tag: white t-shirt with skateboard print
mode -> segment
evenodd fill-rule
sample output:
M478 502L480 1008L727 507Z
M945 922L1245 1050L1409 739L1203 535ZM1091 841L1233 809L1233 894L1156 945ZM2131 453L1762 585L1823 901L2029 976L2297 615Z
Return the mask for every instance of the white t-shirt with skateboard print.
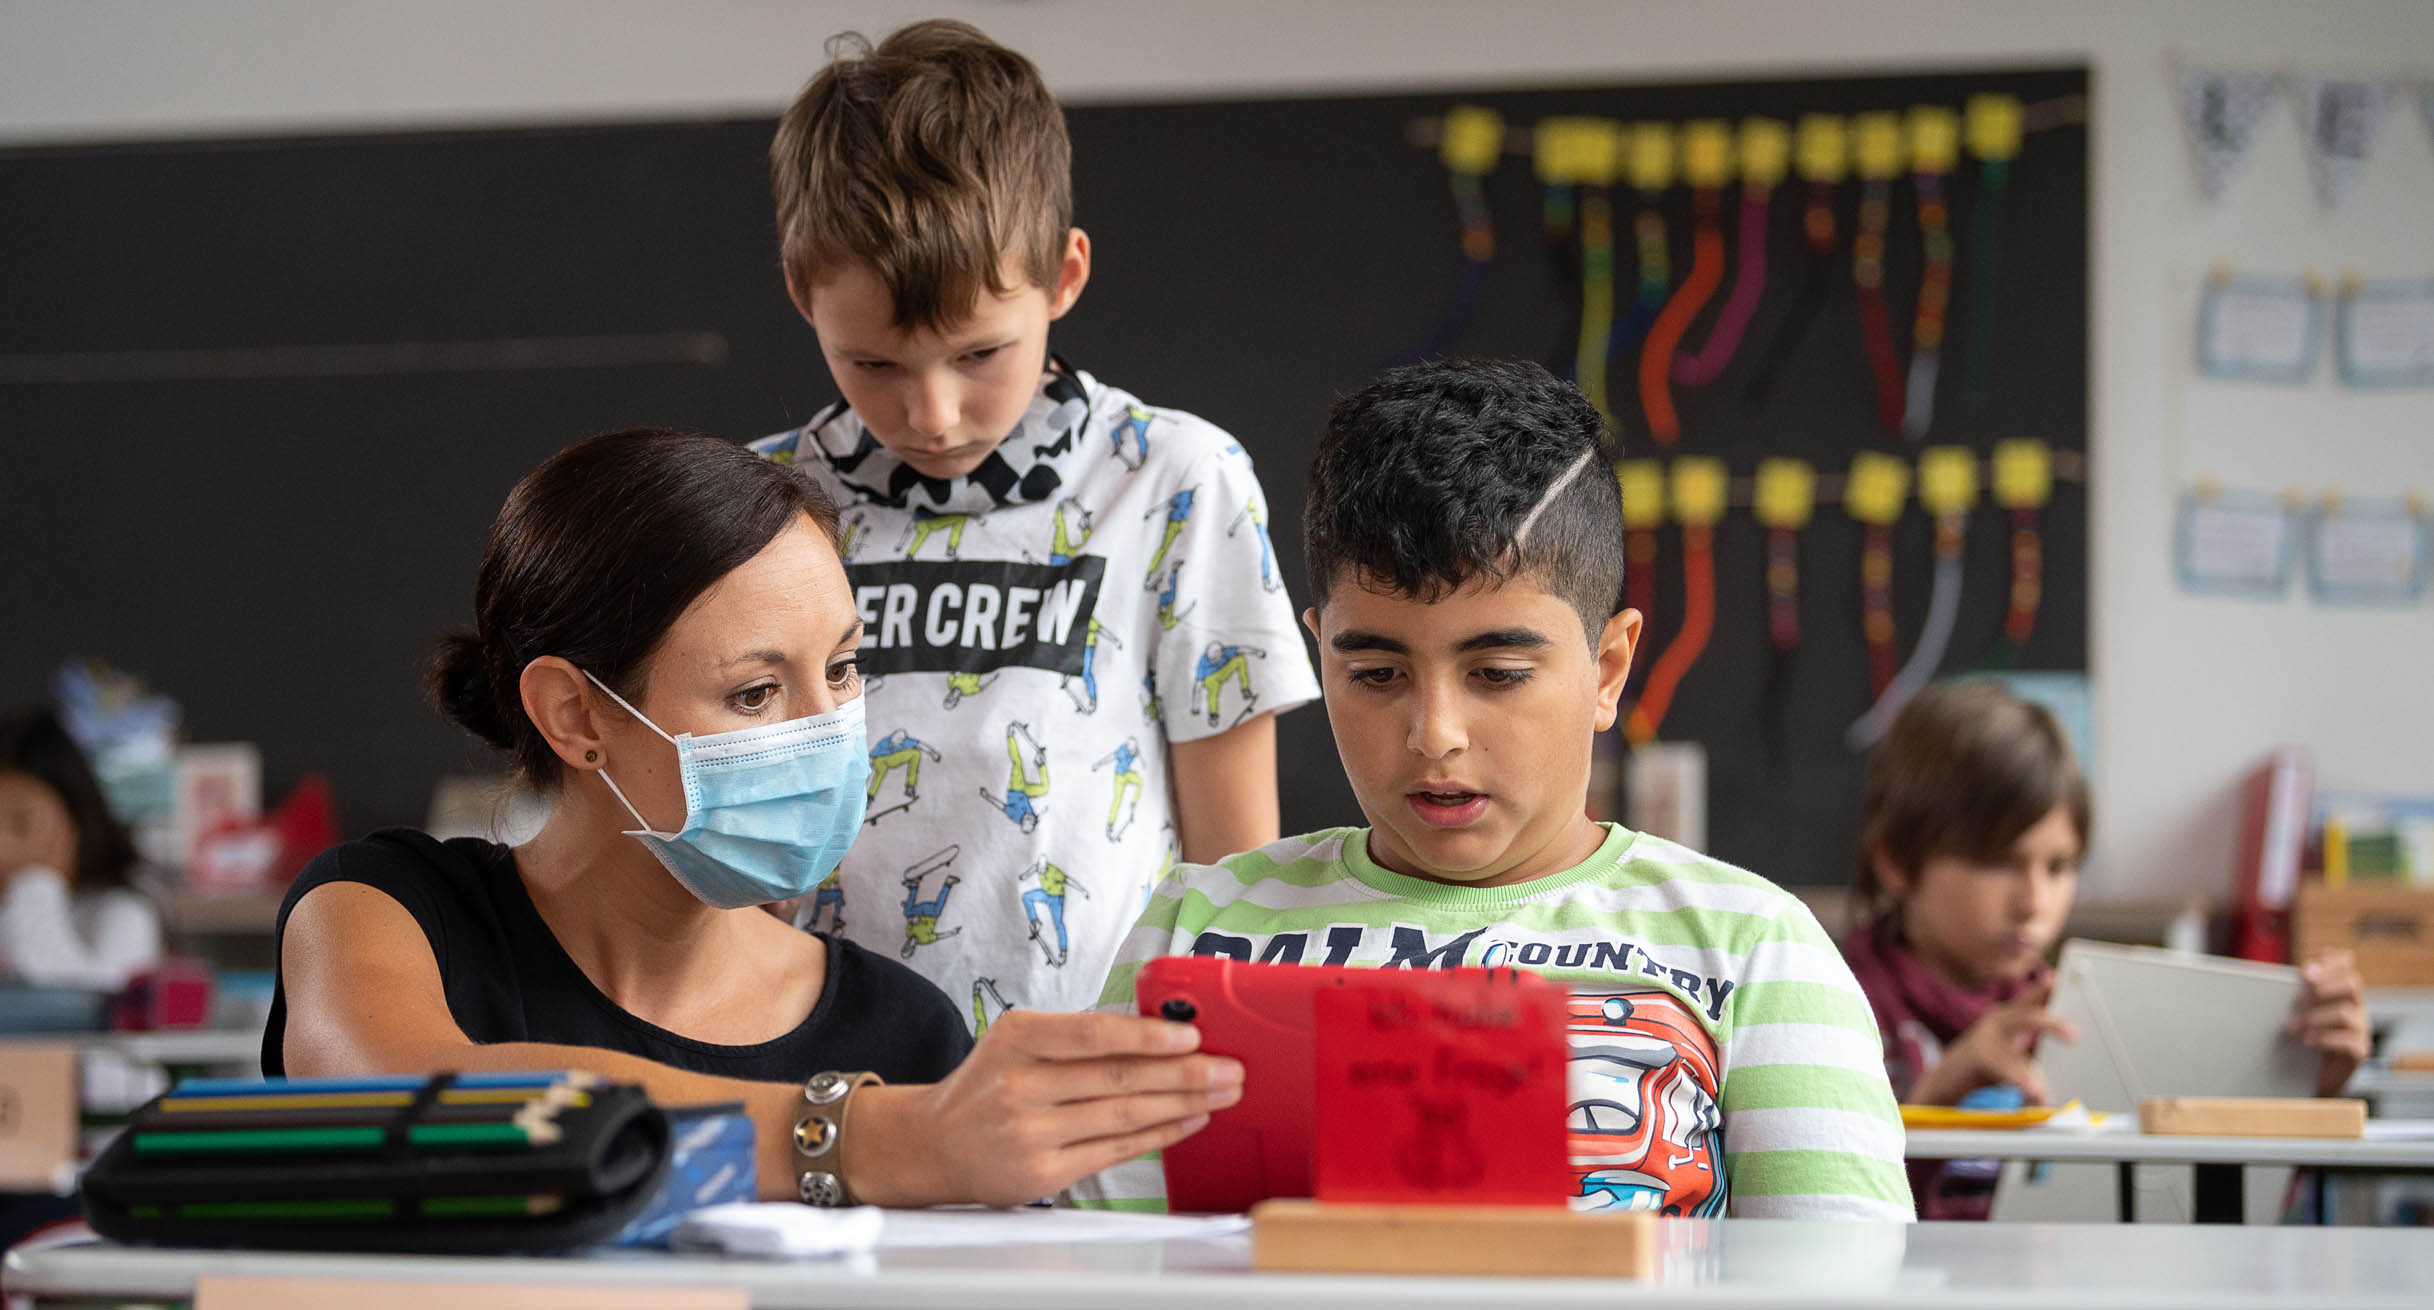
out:
M1268 508L1246 452L1223 431L1187 413L1150 407L1082 372L1050 372L1020 427L972 474L947 481L923 477L871 439L850 409L834 406L803 427L752 443L754 451L809 471L841 503L848 574L866 628L861 649L872 757L867 821L840 870L805 904L802 923L899 956L967 1007L976 1032L1009 1006L1075 1011L1094 1003L1117 946L1178 851L1166 743L1203 738L1317 698L1318 690L1268 534Z

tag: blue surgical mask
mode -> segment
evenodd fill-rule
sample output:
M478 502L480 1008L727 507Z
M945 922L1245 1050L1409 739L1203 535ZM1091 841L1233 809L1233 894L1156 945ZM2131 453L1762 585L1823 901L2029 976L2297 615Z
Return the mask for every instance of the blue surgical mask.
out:
M710 906L731 909L782 901L810 893L838 865L864 820L869 763L862 698L857 697L829 713L709 736L669 735L587 671L585 676L637 719L675 746L687 810L676 832L654 831L603 769L602 778L640 827L625 833L641 842L680 884Z

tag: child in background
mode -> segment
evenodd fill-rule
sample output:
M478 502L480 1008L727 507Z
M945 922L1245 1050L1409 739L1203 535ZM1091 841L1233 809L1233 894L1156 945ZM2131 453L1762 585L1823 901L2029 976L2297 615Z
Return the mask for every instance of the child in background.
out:
M1900 1129L1864 996L1803 903L1765 880L1675 844L1586 817L1592 738L1612 726L1642 620L1622 605L1624 557L1620 494L1604 458L1602 420L1581 394L1532 363L1447 362L1397 369L1335 406L1313 465L1303 524L1326 706L1346 771L1370 827L1313 832L1211 865L1183 865L1160 883L1106 983L1102 1005L1129 1013L1141 964L1165 954L1226 955L1238 960L1390 967L1522 966L1571 984L1570 1147L1579 1208L1646 1210L1684 1216L1909 1218ZM1163 1208L1159 1165L1136 1160L1077 1185L1077 1203L1116 1208Z
M1244 450L1219 429L1184 412L1151 407L1048 354L1049 324L1072 309L1089 275L1091 244L1073 225L1068 139L1062 115L1031 63L960 22L908 26L873 48L848 37L784 116L771 151L785 279L844 399L799 428L753 444L762 455L805 469L845 507L873 746L868 822L824 907L848 938L898 955L953 996L975 994L984 981L1002 1004L1067 1011L1090 1006L1115 947L1159 872L1178 856L1205 861L1275 839L1279 830L1273 715L1318 695L1286 598L1267 586L1266 501Z
M162 926L150 901L129 886L137 856L128 832L114 817L84 756L53 711L40 709L0 718L0 975L32 984L115 991L162 955Z
M2033 1055L2040 1036L2075 1039L2071 1026L2045 1010L2054 979L2045 959L2067 919L2090 829L2089 791L2061 727L2046 709L2019 699L1998 682L1977 680L1932 685L1906 706L1870 756L1863 806L1855 929L1842 946L1874 1009L1890 1082L1906 1103L1948 1105L1989 1087L2041 1104L2052 1097ZM2286 1030L2323 1054L2318 1093L2337 1093L2368 1052L2369 1030L2360 978L2347 952L2331 952L2304 965L2305 993ZM1984 1218L1991 1198L1993 1172L1970 1163L1945 1169L1924 1163L1912 1173L1924 1218Z

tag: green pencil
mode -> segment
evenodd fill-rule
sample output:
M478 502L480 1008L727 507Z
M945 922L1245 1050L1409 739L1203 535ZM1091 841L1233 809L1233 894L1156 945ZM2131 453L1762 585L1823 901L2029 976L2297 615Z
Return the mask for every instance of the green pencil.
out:
M385 1141L385 1130L375 1126L235 1130L136 1132L134 1146L139 1155L272 1152L317 1152L338 1153L378 1149Z

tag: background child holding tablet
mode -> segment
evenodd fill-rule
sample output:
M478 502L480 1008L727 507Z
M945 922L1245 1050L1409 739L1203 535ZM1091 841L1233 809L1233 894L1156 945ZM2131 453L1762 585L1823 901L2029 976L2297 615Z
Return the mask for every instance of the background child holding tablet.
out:
M1876 1014L1889 1080L1907 1103L1950 1105L1983 1088L2007 1087L2040 1104L2053 1096L2034 1059L2035 1043L2047 1033L2068 1041L2077 1035L2046 1010L2053 979L2046 961L2070 911L2091 820L2088 786L2054 716L1991 680L1932 685L1906 706L1871 755L1863 809L1856 927L1842 947ZM2286 1031L2323 1055L2318 1094L2340 1090L2368 1052L2369 1031L2360 978L2347 952L2331 952L2304 965L2305 993ZM1925 1218L1983 1217L1992 1182L1949 1169L1915 1177Z

